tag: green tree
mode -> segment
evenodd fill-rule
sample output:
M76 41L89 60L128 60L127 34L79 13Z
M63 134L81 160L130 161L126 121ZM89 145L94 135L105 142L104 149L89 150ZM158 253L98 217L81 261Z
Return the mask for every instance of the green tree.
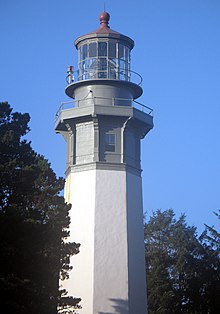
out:
M206 241L206 244L212 246L210 247L215 248L218 252L220 255L220 234L212 225L212 227L205 224L205 230L201 237L202 242L203 241ZM217 211L219 212L214 212L214 214L220 221L220 210Z
M63 279L68 277L70 256L79 252L79 244L67 242L68 236L68 229L70 221L69 214L70 206L66 204L60 193L63 189L64 183L63 178L57 178L50 165L44 157L38 154L31 148L31 144L22 138L30 131L28 124L30 118L28 114L13 112L8 102L0 103L0 239L1 258L0 263L0 281L1 305L7 312L22 313L20 314L33 313L52 314L57 313L57 305L62 309L68 306L76 307L80 299L65 296L65 291L59 291L59 276Z
M149 222L145 224L145 236L146 256L147 278L148 300L148 305L149 313L166 313L171 308L173 296L172 283L169 274L169 268L172 263L172 256L168 255L169 245L169 240L171 236L172 232L172 225L170 225L173 218L173 213L170 211L168 211L163 214L159 211L152 214L154 215L150 218Z
M179 219L175 219L174 210L167 210L163 212L160 210L156 210L145 225L146 264L147 270L148 302L149 310L149 314L158 313L207 313L217 313L220 305L218 296L220 292L219 283L219 275L220 265L219 257L214 250L203 243L198 239L195 227L187 226L185 215L181 215Z
M220 295L220 233L213 226L211 227L205 224L205 230L199 238L205 250L206 254L204 260L204 265L206 265L206 276L204 280L205 284L205 288L204 288L207 298L208 306L212 309L212 313L217 313L220 308L220 301L218 295ZM219 213L215 212L214 213L219 220L220 218L220 210Z

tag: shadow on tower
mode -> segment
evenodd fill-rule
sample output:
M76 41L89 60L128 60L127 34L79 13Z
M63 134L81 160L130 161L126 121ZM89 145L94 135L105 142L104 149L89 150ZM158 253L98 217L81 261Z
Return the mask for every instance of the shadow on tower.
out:
M120 299L116 299L114 298L109 300L114 304L111 306L115 309L111 312L99 312L99 314L127 314L128 312L128 301L126 300Z

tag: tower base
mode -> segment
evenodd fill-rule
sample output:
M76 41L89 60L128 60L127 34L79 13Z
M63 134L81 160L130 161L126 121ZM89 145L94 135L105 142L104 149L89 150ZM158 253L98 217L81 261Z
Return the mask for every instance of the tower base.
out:
M126 170L119 170L95 169L80 171L72 167L66 179L65 195L66 201L72 204L70 214L71 218L70 231L70 240L81 244L79 253L71 258L73 269L70 273L70 278L62 283L63 287L68 290L68 294L82 299L81 304L82 308L78 313L83 314L147 314L145 264L144 247L142 193L142 183L141 176Z

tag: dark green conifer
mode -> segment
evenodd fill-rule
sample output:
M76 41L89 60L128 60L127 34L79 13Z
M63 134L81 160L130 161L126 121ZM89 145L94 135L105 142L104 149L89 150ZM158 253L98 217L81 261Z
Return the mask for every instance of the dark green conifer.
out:
M1 253L0 266L0 285L1 305L7 313L28 314L56 314L58 303L60 308L71 305L77 306L79 299L65 297L59 289L59 275L63 278L68 277L70 256L79 252L79 244L64 241L68 236L68 229L70 221L69 214L70 206L64 203L64 198L59 194L63 190L64 182L63 178L57 178L50 165L44 157L38 154L31 148L31 144L22 138L30 131L28 125L30 118L28 114L13 112L8 102L0 103L0 240L0 249Z
M220 306L219 296L220 294L220 258L215 249L197 237L196 228L187 225L185 215L181 215L180 219L176 219L173 210L165 210L167 211L156 210L145 225L145 238L146 254L147 276L148 300L149 314L159 313L160 314L181 313L198 314L211 314L218 313Z

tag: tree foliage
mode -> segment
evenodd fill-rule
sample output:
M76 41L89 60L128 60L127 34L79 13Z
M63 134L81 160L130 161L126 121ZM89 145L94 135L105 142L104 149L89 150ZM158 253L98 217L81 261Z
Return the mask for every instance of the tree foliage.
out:
M181 215L179 219L175 219L174 210L167 210L163 212L160 210L156 210L145 225L145 235L146 259L149 314L157 313L161 314L180 313L207 313L211 314L217 313L220 307L220 301L218 296L220 295L220 261L218 252L205 242L197 237L196 228L187 225L185 215Z
M65 203L63 198L60 194L64 185L64 180L56 176L47 160L32 149L30 143L22 138L30 131L28 124L30 118L28 114L13 112L9 104L0 102L0 240L1 257L0 264L0 290L2 302L1 306L8 312L21 313L21 314L32 313L52 314L57 313L57 305L61 308L68 306L76 307L80 299L65 297L65 291L59 291L59 275L63 279L68 277L68 272L71 268L69 264L71 255L78 253L79 249L79 244L67 242L70 219L69 214L70 206Z
M220 253L220 233L212 226L208 226L206 223L205 225L205 230L201 236L201 240L205 242L206 242L207 245L210 246L215 249ZM214 212L214 214L220 221L220 209L218 212Z

